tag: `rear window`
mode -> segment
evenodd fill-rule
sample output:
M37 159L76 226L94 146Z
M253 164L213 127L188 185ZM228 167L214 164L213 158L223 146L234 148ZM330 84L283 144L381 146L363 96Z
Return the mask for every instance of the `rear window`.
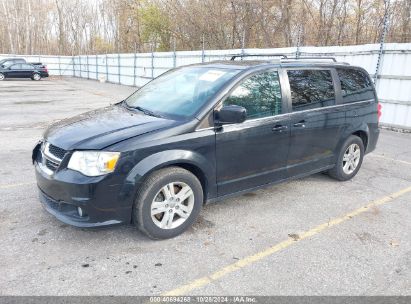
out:
M33 69L33 66L28 64L23 64L21 65L22 69L29 70Z
M373 87L370 78L363 71L354 69L337 69L337 72L340 79L343 102L347 103L366 100L375 98L374 93Z
M287 70L290 85L292 102L292 108L293 112L335 105L335 94L331 72L330 70Z

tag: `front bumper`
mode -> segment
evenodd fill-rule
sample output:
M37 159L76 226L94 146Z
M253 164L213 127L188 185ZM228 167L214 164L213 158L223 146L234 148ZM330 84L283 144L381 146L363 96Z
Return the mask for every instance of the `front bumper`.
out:
M84 216L80 216L77 210L77 206L70 204L66 202L58 201L53 199L47 195L39 188L39 197L40 201L45 209L59 220L67 224L78 227L85 228L106 226L118 224L121 224L122 222L118 220L110 220L99 222L90 221L90 217L88 214Z
M39 166L37 162L34 162L40 201L47 211L64 223L78 227L98 227L131 222L131 215L133 200L132 194L126 195L123 190L122 184L116 183L116 176L87 177L78 172L72 170L66 169L61 170L51 175L47 173ZM80 216L77 210L78 207L82 208L84 215Z

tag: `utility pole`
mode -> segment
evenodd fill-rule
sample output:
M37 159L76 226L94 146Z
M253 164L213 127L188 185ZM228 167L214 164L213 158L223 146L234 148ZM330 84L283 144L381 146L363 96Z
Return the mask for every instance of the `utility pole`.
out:
M388 16L390 5L390 1L388 0L384 0L385 11L384 12L383 26L383 30L381 34L380 42L380 46L378 56L375 74L374 77L374 84L377 85L377 81L381 66L381 62L383 57L383 53L385 38L387 32L388 26Z

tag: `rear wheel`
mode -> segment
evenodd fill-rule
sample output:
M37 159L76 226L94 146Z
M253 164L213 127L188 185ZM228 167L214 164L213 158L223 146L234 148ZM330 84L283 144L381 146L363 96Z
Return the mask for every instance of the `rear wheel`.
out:
M2 73L0 73L0 81L3 81L5 79L5 75Z
M345 181L350 179L354 177L360 169L363 159L365 148L362 139L357 136L351 135L343 144L338 157L335 167L328 171L329 175L334 178L341 181Z
M139 190L134 204L133 213L133 221L140 231L141 231L151 238L156 239L163 239L175 237L183 232L194 223L201 209L203 202L203 192L201 184L197 178L190 172L184 169L177 167L169 167L154 172L146 178Z
M32 79L32 80L39 81L41 78L40 74L37 73L33 74Z

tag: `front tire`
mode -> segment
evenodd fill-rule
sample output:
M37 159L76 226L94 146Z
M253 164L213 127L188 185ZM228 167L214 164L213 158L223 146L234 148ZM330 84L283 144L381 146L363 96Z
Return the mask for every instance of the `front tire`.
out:
M168 167L154 172L147 177L139 189L133 208L133 221L137 228L152 239L163 239L172 238L182 233L194 223L198 216L203 203L203 190L200 182L195 175L185 169L178 167Z
M338 157L335 167L328 171L328 174L335 179L342 181L346 181L354 177L358 172L361 166L365 152L364 145L362 139L355 135L351 135L343 144Z
M0 73L0 81L3 81L5 79L5 75L2 73Z

